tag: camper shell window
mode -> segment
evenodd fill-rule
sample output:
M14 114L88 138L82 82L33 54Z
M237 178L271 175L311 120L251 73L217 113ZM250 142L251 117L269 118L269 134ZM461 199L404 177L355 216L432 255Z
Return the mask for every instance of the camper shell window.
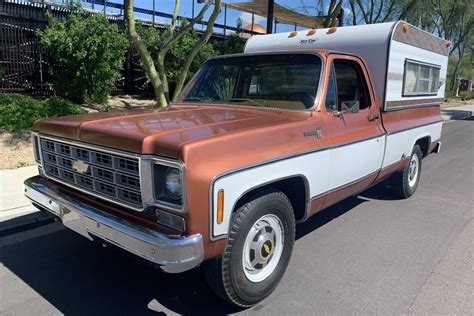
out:
M407 59L405 62L404 74L403 91L403 96L406 97L413 96L436 95L438 94L439 84L440 70L441 66L429 64L417 61Z

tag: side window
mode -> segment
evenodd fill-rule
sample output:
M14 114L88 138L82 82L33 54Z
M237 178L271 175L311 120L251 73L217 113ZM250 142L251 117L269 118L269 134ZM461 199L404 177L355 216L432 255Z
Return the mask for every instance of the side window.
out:
M348 60L335 60L334 65L335 75L337 90L338 111L341 109L341 103L358 101L361 109L365 109L370 107L371 103L367 85L362 70L357 62Z
M326 109L328 112L337 111L337 105L336 88L335 79L334 68L335 67L331 66L330 77L329 75L328 85L328 89L326 95L326 99L325 103Z
M410 60L406 60L405 63L404 75L403 96L431 95L436 95L440 86L439 84L440 66L434 65L429 65L422 63Z

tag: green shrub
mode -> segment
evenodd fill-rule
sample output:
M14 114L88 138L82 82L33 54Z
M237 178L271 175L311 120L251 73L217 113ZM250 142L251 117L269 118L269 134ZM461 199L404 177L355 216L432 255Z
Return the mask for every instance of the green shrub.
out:
M48 117L53 117L69 115L86 113L86 111L74 104L60 97L54 97L41 101L28 96L14 95L6 95L0 94L0 129L16 132L30 130L36 120Z
M46 112L46 117L55 117L71 115L82 114L86 113L86 111L77 105L67 100L60 97L52 97L47 99L43 102L44 108Z
M462 101L465 101L474 99L474 92L472 92L462 91L464 92L460 92L459 94Z
M76 103L104 103L112 90L116 81L120 78L126 50L128 43L127 38L119 32L117 25L110 23L104 15L92 15L79 9L64 21L53 20L51 25L44 30L38 32L42 43L59 66L50 68L53 78L52 87L59 94Z
M245 44L245 39L242 39L239 35L235 34L231 34L233 35L228 36L223 40L221 41L217 41L213 44L214 48L218 53L220 55L230 54L243 53Z

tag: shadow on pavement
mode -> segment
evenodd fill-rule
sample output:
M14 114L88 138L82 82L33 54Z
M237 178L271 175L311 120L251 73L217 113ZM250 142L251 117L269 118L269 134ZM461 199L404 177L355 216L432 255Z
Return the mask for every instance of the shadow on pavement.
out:
M470 119L471 116L472 118L473 113L472 111L456 110L450 110L444 109L443 111L442 109L442 114L450 117L451 120L459 120Z
M169 274L163 273L141 260L113 247L104 248L87 240L71 231L62 230L53 233L0 248L0 263L33 289L32 293L37 293L64 314L110 314L141 315L152 314L165 315L170 310L179 314L227 314L237 312L241 310L218 299L207 286L201 268L179 274ZM351 197L317 214L304 223L297 225L297 239L301 238L364 202L369 201L359 197ZM367 191L374 196L384 196L386 188L379 185Z

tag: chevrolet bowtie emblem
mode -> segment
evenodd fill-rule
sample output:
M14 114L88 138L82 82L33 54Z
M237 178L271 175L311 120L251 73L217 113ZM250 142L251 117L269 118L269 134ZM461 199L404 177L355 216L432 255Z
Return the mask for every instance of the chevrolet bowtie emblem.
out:
M72 167L75 171L82 174L87 173L89 169L89 165L83 161L81 160L77 160L73 163Z

